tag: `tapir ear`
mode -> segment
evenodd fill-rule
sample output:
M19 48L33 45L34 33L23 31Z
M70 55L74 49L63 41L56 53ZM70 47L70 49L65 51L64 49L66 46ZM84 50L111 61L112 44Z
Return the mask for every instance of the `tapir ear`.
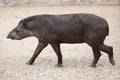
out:
M24 20L23 21L23 26L27 28L28 24L28 22Z
M28 29L32 29L33 27L34 20L32 18L28 18L24 20L23 21L23 26Z
M24 20L22 20L17 24L20 25L22 24L23 27L27 27L27 22Z
M23 23L24 28L29 29L31 29L30 22L31 21L28 21L24 20Z

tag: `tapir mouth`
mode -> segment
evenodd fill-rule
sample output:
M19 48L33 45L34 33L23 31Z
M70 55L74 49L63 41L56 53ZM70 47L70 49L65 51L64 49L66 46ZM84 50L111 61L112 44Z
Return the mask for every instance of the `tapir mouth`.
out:
M13 36L8 35L7 38L8 39L17 40L21 40L21 38Z
M11 36L9 36L8 34L7 39L11 39L14 40L15 38Z
M16 39L12 37L11 37L12 40Z

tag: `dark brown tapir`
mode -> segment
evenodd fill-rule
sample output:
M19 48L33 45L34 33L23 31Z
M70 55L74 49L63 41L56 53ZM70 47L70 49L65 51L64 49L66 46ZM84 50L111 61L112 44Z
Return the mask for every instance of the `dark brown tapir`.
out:
M58 63L57 65L58 67L62 67L63 66L62 61L62 56L60 48L60 43L87 43L92 48L94 56L94 59L91 65L93 67L95 67L101 55L101 53L100 51L106 52L108 54L110 63L111 63L114 67L115 63L113 56L113 47L105 45L104 42L104 41L106 37L109 33L108 22L107 24L106 20L101 17L97 16L93 14L80 13L78 14L72 14L54 15L47 14L43 15L37 15L25 18L18 23L17 27L12 30L8 35L7 38L16 39L14 40L19 40L23 39L27 37L33 36L39 39L39 43L33 55L29 61L26 63L30 65L32 64L43 49L44 48L49 44L51 45L57 55L58 59Z

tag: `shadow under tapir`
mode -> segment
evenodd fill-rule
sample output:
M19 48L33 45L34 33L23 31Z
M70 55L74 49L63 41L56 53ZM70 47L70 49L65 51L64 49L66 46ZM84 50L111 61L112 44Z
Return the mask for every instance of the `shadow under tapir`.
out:
M8 35L7 38L16 39L14 40L19 40L23 39L27 37L33 36L39 39L39 43L33 55L29 61L28 60L27 64L32 65L35 60L42 50L49 44L51 45L57 55L58 59L57 67L61 67L63 66L61 50L60 49L60 44L63 43L87 43L92 48L94 57L91 67L95 67L101 55L101 53L100 51L106 52L108 55L110 63L111 63L114 67L115 63L113 56L113 48L112 46L108 46L104 44L104 41L109 32L108 24L105 19L96 15L90 14L81 13L77 14L72 14L54 15L37 15L25 18L18 23L17 27L12 30Z

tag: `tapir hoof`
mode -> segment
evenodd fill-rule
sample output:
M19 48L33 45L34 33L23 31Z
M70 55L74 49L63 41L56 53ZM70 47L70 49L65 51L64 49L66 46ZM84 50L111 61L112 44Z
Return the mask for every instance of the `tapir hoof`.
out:
M89 64L89 67L96 68L96 65L91 64L90 66Z
M110 59L110 63L114 66L115 66L115 60L114 59Z
M32 65L34 61L29 60L29 61L24 64L28 65Z
M61 63L59 64L57 64L56 67L63 67L63 64Z

